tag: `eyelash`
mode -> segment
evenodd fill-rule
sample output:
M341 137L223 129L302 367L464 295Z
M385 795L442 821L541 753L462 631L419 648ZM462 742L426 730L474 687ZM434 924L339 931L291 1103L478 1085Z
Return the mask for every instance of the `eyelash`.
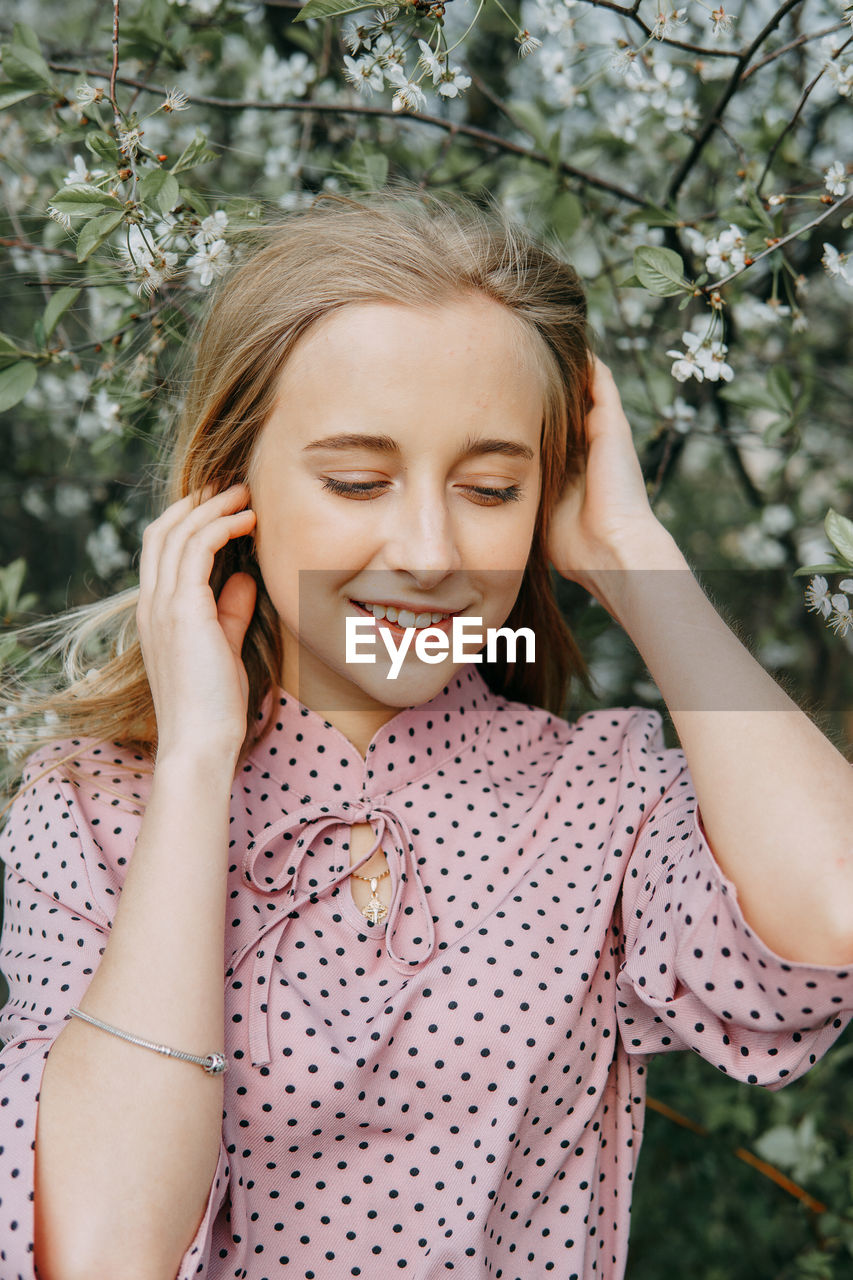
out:
M482 503L478 505L491 506L518 500L521 496L521 486L516 484L505 488L495 488L471 486L465 486L468 490L486 498L496 499L498 501ZM323 481L323 487L332 492L341 495L365 494L380 487L383 482L344 482L327 476Z

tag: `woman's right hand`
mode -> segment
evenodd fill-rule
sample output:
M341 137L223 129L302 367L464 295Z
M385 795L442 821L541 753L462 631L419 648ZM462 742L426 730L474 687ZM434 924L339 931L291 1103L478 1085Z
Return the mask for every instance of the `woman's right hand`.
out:
M257 587L249 573L234 573L225 583L216 601L209 582L215 555L230 539L250 534L255 525L255 512L245 507L250 495L247 486L239 484L213 496L205 488L197 505L191 495L174 503L145 529L143 536L137 621L143 657L153 699L158 729L158 759L167 753L230 752L236 761L245 736L249 686L240 650L255 606Z

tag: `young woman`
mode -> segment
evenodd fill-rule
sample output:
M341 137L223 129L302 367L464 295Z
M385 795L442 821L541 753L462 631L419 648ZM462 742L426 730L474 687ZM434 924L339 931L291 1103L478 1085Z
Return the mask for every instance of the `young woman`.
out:
M1 961L12 991L1 1017L0 1277L151 1279L389 1276L620 1277L624 1268L649 1054L690 1048L732 1076L774 1089L801 1075L833 1044L853 1013L853 782L847 762L736 641L701 592L676 545L651 512L621 401L607 368L590 357L582 289L571 269L495 216L464 204L386 194L291 215L221 286L198 343L164 509L143 537L139 589L108 603L104 616L118 634L115 657L49 701L63 731L31 755L2 837L7 896ZM623 707L562 719L569 678L583 667L550 591L549 565L594 593L635 641L671 711L684 751L664 749L657 713ZM440 641L463 619L535 632L535 662L453 656L432 663L410 646L392 680L392 654L412 626ZM373 664L347 654L348 619L375 643Z

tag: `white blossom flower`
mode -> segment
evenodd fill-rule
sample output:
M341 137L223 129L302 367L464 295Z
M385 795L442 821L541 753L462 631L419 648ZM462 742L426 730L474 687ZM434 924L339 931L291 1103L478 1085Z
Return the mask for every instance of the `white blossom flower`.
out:
M652 38L660 40L674 35L677 27L685 25L688 20L686 7L668 11L661 9L658 13L651 31Z
M230 261L230 248L224 240L218 239L210 243L204 242L198 247L197 252L187 260L187 267L195 276L198 284L203 287L207 287L213 279L224 274L228 268ZM200 238L194 237L194 244Z
M202 248L206 245L222 239L228 226L228 216L223 210L218 210L213 214L205 217L200 224L200 230L192 238L192 243L197 248Z
M687 131L699 120L699 111L694 99L687 97L681 99L668 101L665 108L665 127L672 132Z
M830 624L835 632L843 637L853 628L853 612L847 595L840 592L831 595L830 600L832 608L832 615L830 619Z
M342 32L342 38L351 55L361 51L369 52L372 44L369 32L369 27L354 20L350 20Z
M643 82L642 66L638 62L638 50L628 47L617 51L611 55L610 62L611 69L624 79L629 85L638 86Z
M767 203L769 207L778 207L785 203L787 199L787 195L783 193L775 193L767 197Z
M636 141L638 136L639 113L634 105L623 98L617 101L608 115L607 126L612 134L626 143L632 143Z
M709 240L706 245L706 270L713 275L741 270L746 264L745 234L736 224L730 224L728 230L722 232L717 238Z
M529 29L520 29L515 37L515 41L519 47L519 57L524 58L541 47L542 41L530 34Z
M824 253L821 260L828 275L834 278L839 278L849 285L853 286L853 262L849 261L848 253L842 253L827 243L823 244Z
M845 62L839 59L833 59L826 62L824 66L829 78L834 84L839 95L846 97L853 97L853 62Z
M434 84L438 83L444 73L446 59L445 55L433 51L427 41L419 38L418 43L421 52L417 63L432 75Z
M104 95L103 89L99 87L97 88L86 83L77 87L75 94L77 101L82 105L88 105L99 102L103 99Z
M711 18L713 25L712 35L716 37L722 33L727 33L731 31L736 20L736 15L728 14L722 5L712 11Z
M50 203L46 208L46 212L49 217L60 225L67 231L71 231L71 220L70 216L67 212L58 209Z
M683 435L688 435L694 426L696 419L696 409L684 400L681 396L677 396L673 402L662 411L662 417L671 430Z
M790 531L796 523L796 518L790 507L783 503L773 503L766 506L761 512L760 523L763 529L772 536L780 536Z
M834 196L844 196L847 191L846 169L842 161L834 161L824 172L824 182L827 192Z
M137 282L137 292L139 296L153 294L174 273L178 260L177 253L164 250L152 236L150 230L147 238L139 226L134 225L129 228L125 244L119 245L119 252L125 261L124 265Z
M418 84L408 78L402 68L392 65L386 69L385 73L390 83L398 85L398 87L392 98L392 107L393 111L414 110L421 106L426 105L426 97Z
M106 578L119 569L126 567L130 561L130 554L121 546L117 530L110 522L104 522L87 537L86 550L99 577Z
M364 57L357 59L345 54L344 59L344 73L347 80L361 92L369 96L373 91L384 89L385 79L381 66L371 57Z
M106 176L104 170L98 168L89 170L83 157L79 155L75 155L72 168L65 177L63 185L81 184L92 184L96 179Z
M57 513L62 517L72 519L89 510L91 503L90 495L82 485L69 482L60 482L56 488L54 496L54 503Z
M670 372L679 382L685 382L692 376L698 381L732 381L735 371L724 361L728 348L722 341L703 338L692 332L684 332L681 339L687 351L669 350L665 353L675 361Z
M437 85L437 92L444 97L455 97L469 87L471 83L471 76L461 73L458 69L447 67Z
M263 51L258 68L257 79L260 96L273 100L303 97L312 83L316 80L317 71L314 62L302 51L296 52L286 59L281 59L276 51L271 45L267 45Z
M133 160L137 155L143 133L143 131L136 127L128 129L119 126L117 130L120 151L130 159Z
M176 87L173 87L167 94L162 106L162 110L168 113L173 112L180 112L188 109L190 105L186 95Z

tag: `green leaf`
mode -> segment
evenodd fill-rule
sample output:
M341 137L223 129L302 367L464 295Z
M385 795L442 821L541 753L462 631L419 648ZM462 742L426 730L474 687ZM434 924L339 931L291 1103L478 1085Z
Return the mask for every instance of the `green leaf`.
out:
M13 42L2 46L2 63L4 72L10 81L17 85L35 88L52 86L52 76L47 64L40 54L23 43Z
M512 103L512 111L513 115L524 129L533 139L538 147L543 150L547 148L551 131L549 127L549 122L538 107L533 103L525 101Z
M99 215L85 224L80 232L77 243L77 262L86 261L96 248L100 246L109 236L124 220L124 209L110 211Z
M641 288L643 287L642 283L636 275L637 274L633 274L621 282L619 282L618 287L631 288Z
M583 205L577 196L571 191L563 191L556 198L551 206L550 221L558 235L564 240L570 240L582 223L584 212Z
M73 183L60 188L54 195L50 203L59 210L70 215L92 214L99 208L105 208L124 211L124 204L114 196L90 184L82 183Z
M40 90L31 88L19 88L0 93L0 110L4 109L28 98L35 95Z
M308 0L292 21L300 22L312 19L323 19L356 12L375 7L375 3L364 3L364 0Z
M0 333L0 357L21 354L20 350L13 340L4 334Z
M825 519L824 526L827 536L840 555L849 563L853 563L853 522L830 508Z
M80 288L69 286L62 288L52 295L46 307L43 318L44 332L45 338L50 337L63 314L74 304L81 292Z
M625 220L630 223L638 223L653 227L666 226L673 226L678 227L683 226L683 219L676 214L653 204L649 204L629 214Z
M633 261L635 273L645 288L656 296L670 296L681 293L690 288L684 277L684 265L680 255L671 250L650 246L640 246L635 249Z
M774 404L789 414L793 408L793 388L789 370L786 365L778 364L772 367L768 376L767 383L771 399Z
M4 412L21 401L34 385L37 378L37 372L35 364L31 361L19 361L0 372L0 412Z
M817 564L799 568L795 571L793 576L803 576L817 574L836 574L849 571L849 566L842 565L837 564Z
M201 131L197 131L194 138L186 147L170 170L173 175L179 173L215 158L215 152L208 147L207 138Z
M114 139L102 131L92 130L85 136L85 145L97 158L113 165L117 165L120 157L119 149Z
M14 42L29 48L36 54L41 54L40 45L37 34L33 28L24 23L15 23L13 30L13 38Z
M142 200L156 209L165 216L179 203L179 185L177 180L170 171L158 168L147 174L139 184L139 195Z

